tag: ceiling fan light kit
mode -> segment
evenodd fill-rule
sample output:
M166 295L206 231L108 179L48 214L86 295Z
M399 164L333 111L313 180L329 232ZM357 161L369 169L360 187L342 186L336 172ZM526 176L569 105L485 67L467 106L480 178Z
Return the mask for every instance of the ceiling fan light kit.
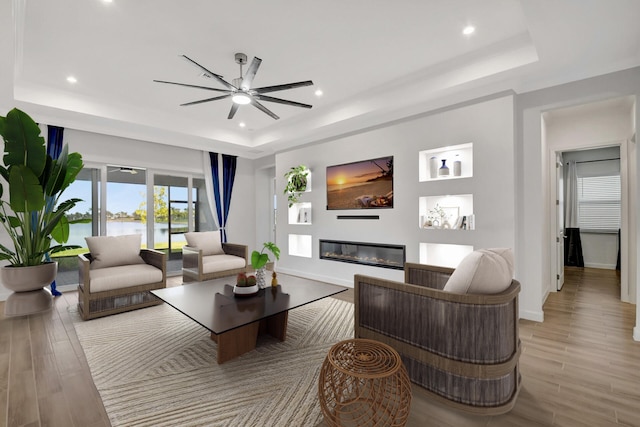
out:
M186 60L197 67L204 73L200 75L214 80L226 88L224 89L160 80L154 80L154 82L169 84L202 89L223 93L222 95L181 104L181 106L187 106L205 103L222 99L231 98L233 103L227 118L232 119L241 105L251 104L274 119L280 118L259 101L263 101L310 109L312 105L302 103L264 95L266 93L313 85L312 80L256 88L252 88L253 80L262 62L260 58L254 57L245 74L243 76L243 67L247 62L247 54L237 52L234 56L236 62L240 67L240 77L233 79L231 83L225 81L221 75L214 73L185 55L181 56Z
M237 104L242 105L246 105L250 103L251 103L251 98L245 94L243 93L237 93L232 96L232 101Z

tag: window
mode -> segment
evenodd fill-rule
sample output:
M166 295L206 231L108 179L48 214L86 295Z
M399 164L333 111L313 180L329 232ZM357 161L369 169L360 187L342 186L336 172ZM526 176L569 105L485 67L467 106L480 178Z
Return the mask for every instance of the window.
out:
M578 168L578 210L579 226L582 230L612 232L617 232L621 224L621 183L619 171L605 170L603 168L583 167L591 164L580 164Z

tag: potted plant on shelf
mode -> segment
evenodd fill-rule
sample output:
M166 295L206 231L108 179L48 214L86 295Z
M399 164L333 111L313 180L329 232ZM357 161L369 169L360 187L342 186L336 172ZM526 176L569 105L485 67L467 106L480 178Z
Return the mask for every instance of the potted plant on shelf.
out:
M57 262L47 261L47 255L79 246L64 245L69 238L69 223L81 222L85 220L68 221L65 214L82 199L59 200L63 192L73 181L84 165L80 153L68 153L68 146L64 146L58 159L54 159L47 154L45 140L40 134L40 129L30 116L20 110L14 108L4 117L0 116L0 134L4 141L4 152L3 163L0 167L0 174L7 185L9 202L4 198L0 199L0 221L12 241L14 250L0 244L0 260L7 260L11 265L0 268L0 278L5 286L15 292L25 292L38 290L54 281L57 271ZM0 180L0 198L6 189Z
M264 252L266 250L272 253L276 260L278 260L280 255L280 249L272 242L265 242L261 251L254 250L251 255L251 263L256 272L256 277L259 288L263 288L266 286L265 273L266 268L265 267L267 263L271 261L268 254Z
M307 177L309 173L309 169L303 164L293 167L291 169L283 175L287 179L287 183L283 192L288 196L288 206L290 207L299 200L300 196L307 188Z

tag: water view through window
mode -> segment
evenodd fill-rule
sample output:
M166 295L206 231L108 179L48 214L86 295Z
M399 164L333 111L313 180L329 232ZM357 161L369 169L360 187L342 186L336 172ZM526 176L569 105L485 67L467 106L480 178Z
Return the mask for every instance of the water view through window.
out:
M151 247L168 253L167 271L181 271L181 248L187 243L183 234L189 230L189 178L166 175L153 175L153 195L148 201L147 171L143 169L113 166L106 166L106 221L103 228L108 236L140 234L142 247ZM76 198L82 199L66 217L70 220L84 219L89 222L70 224L70 232L67 244L80 246L80 248L56 254L54 258L59 264L58 285L77 283L77 254L88 252L85 237L101 234L100 217L100 170L85 167L64 194L65 199ZM213 222L205 193L203 179L192 178L191 211L194 231L213 229ZM147 203L153 203L154 218L148 218L147 213L151 212ZM151 226L154 234L148 235Z

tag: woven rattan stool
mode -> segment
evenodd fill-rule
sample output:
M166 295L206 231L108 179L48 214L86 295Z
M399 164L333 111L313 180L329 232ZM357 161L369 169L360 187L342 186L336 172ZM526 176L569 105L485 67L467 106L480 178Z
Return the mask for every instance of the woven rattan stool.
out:
M326 424L330 426L404 426L408 418L411 400L411 384L405 368L397 351L383 343L366 339L352 339L339 342L330 349L322 366L319 379L319 400Z

